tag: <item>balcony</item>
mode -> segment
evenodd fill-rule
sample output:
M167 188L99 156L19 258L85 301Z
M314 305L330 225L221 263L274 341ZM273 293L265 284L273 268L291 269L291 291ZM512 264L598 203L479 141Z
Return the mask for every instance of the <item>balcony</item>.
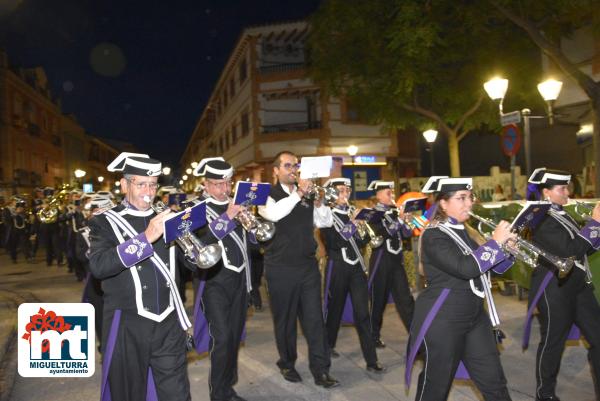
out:
M262 125L262 133L265 134L275 133L292 132L305 131L322 128L321 121L313 121L311 122L289 123L284 124L270 125Z
M262 66L259 68L259 72L261 75L274 73L278 73L294 71L301 70L305 68L305 63L302 62L298 63L289 63L273 65L266 66Z

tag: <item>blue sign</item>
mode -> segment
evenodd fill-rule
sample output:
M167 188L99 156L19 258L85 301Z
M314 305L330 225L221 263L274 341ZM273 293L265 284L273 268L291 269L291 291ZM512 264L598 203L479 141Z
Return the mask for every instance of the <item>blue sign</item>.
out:
M521 143L521 135L518 125L510 124L503 127L503 131L501 137L501 146L504 154L511 157L516 155L520 149Z
M83 192L85 193L89 193L94 192L93 188L93 184L91 183L84 183L83 186Z
M378 160L376 160L376 156L366 155L361 155L359 156L355 156L354 159L354 163L374 163Z

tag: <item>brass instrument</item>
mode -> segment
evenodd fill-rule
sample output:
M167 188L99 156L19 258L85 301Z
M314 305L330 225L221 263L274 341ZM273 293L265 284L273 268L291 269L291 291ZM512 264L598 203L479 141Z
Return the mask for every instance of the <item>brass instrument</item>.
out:
M221 247L215 244L206 245L199 240L194 234L189 231L185 231L183 235L175 240L176 244L182 249L187 260L191 262L201 269L207 269L215 265L222 257ZM160 201L150 206L157 214L169 209L163 202Z
M549 253L530 242L518 236L515 248L511 247L506 244L502 245L503 250L512 255L517 259L528 265L532 268L536 267L540 256L552 263L558 270L558 274L560 278L566 277L569 273L574 265L575 259L574 257L562 258ZM484 237L489 238L489 234L484 232L482 228L482 224L494 229L498 225L491 220L477 215L473 212L469 212L469 215L479 221L478 230Z
M262 242L270 240L274 236L276 229L274 223L265 220L258 217L248 209L240 211L235 218L242 226L247 232L253 233L258 241Z
M323 187L313 182L311 189L306 193L305 192L304 198L315 198L315 197L323 199L323 203L327 206L333 206L336 202L339 196L337 190L333 187Z
M360 220L356 220L356 225L358 234L360 238L364 240L368 234L370 238L369 247L374 248L379 248L383 244L384 240L383 236L374 234L375 233L371 227L366 221ZM350 204L349 209L349 215L353 216L356 210L356 206Z
M46 205L36 213L41 223L47 224L54 223L58 220L58 216L61 208L68 197L71 188L69 184L63 184L59 192L51 197Z

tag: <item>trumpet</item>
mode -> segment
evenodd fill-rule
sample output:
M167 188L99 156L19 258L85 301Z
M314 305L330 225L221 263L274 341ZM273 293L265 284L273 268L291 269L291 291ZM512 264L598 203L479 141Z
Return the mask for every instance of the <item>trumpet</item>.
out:
M573 267L575 259L574 257L562 258L551 254L530 242L518 236L517 235L516 247L511 247L506 244L502 245L502 249L513 256L517 259L534 268L538 265L538 260L540 256L547 260L557 268L559 277L563 278L567 276ZM470 211L469 215L479 221L478 226L478 230L484 237L489 238L489 234L485 233L482 228L482 224L494 229L498 225L491 220L480 216Z
M579 201L575 201L576 204L574 209L576 214L580 216L583 219L587 221L591 219L592 219L592 212L595 206L588 203L581 202ZM583 209L585 210L580 210Z
M365 239L368 234L370 238L369 247L374 248L378 248L383 244L384 238L380 235L376 235L374 231L371 227L366 221L360 220L356 220L356 225L358 234L361 239ZM349 215L353 216L356 210L356 206L350 204L349 209Z
M274 236L276 229L274 223L259 218L252 213L252 211L245 209L237 214L235 218L242 226L247 232L253 233L258 241L262 242L270 240Z
M304 198L313 199L316 197L321 198L321 194L322 192L323 203L328 206L331 206L335 204L339 196L337 190L333 187L323 187L313 183L309 191L305 193Z
M191 262L201 269L207 269L213 266L221 259L222 255L221 248L217 245L213 244L207 245L203 244L196 236L189 231L185 231L181 237L177 238L175 242L182 250L187 260ZM159 201L150 206L157 214L169 209L163 202Z

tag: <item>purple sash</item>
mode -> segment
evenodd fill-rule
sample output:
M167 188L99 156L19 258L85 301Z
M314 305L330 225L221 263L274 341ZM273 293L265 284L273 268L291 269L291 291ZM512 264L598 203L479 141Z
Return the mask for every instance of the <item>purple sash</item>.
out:
M405 374L405 385L408 390L411 380L411 374L413 365L418 351L422 342L423 342L425 335L444 302L449 294L450 289L444 288L429 311L421 327L410 351L407 355L407 358Z
M528 348L531 331L531 327L533 319L533 313L541 297L553 276L553 272L549 271L545 275L539 288L533 299L531 304L528 309L525 321L524 331L522 341L522 348L524 349ZM574 324L573 324L570 330L568 337L569 340L578 340L581 336L579 328Z
M86 275L86 277L84 280L84 287L82 295L82 299L81 302L84 303L89 303L90 301L89 296L87 292L88 285L90 281L91 277L91 273L89 271Z
M328 296L331 278L333 267L333 260L329 260L327 265L326 272L326 279L324 291L323 314L325 321L327 317L328 300ZM354 324L353 309L349 293L346 298L343 312L341 320L342 324Z
M110 391L110 387L108 381L108 375L118 333L118 329L120 324L121 310L115 310L106 346L102 369L101 396L101 401L111 401L112 399ZM149 366L147 384L147 390L146 401L158 401L158 398L151 368Z

